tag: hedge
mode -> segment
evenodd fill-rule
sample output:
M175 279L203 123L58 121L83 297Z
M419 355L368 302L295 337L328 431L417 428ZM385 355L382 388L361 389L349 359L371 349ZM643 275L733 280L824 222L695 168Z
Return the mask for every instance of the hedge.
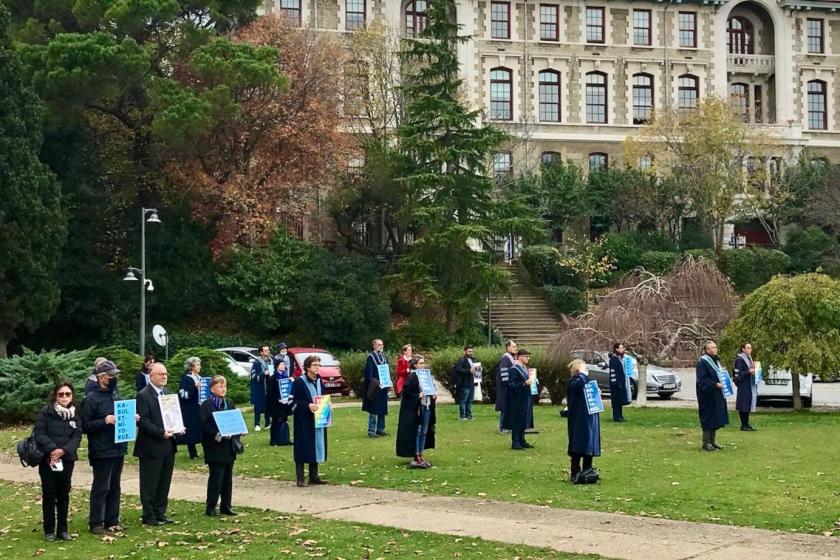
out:
M719 258L718 265L721 270L730 280L739 293L748 293L766 283L775 275L784 273L790 267L790 258L780 250L758 248L752 249L733 249L724 251Z
M614 233L605 235L600 248L601 253L608 253L615 261L617 272L628 271L643 264L642 255L647 251L666 252L675 251L676 247L668 237L660 233L654 232L629 232L625 233Z
M641 265L650 272L661 275L669 272L674 267L681 257L679 253L670 251L647 251L641 254Z
M227 381L227 397L237 404L244 404L250 402L249 381L248 377L240 377L236 375L229 369L227 360L222 353L210 348L195 347L184 349L170 358L166 365L169 375L168 386L171 390L176 391L185 372L185 363L188 358L195 356L201 358L201 375L205 377L212 377L216 375L223 375Z
M587 296L586 292L577 288L570 286L560 286L546 285L540 289L545 298L554 311L560 313L568 315L583 313L587 311L588 305Z

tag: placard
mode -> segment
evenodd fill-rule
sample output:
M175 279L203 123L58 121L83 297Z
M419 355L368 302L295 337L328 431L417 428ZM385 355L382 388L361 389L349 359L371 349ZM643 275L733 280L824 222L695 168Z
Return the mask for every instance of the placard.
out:
M226 437L247 434L248 430L241 410L237 409L220 411L214 411L213 416L221 436Z
M726 398L733 396L735 394L734 392L733 385L731 379L727 370L723 368L719 368L717 373L719 381L723 387L722 386L723 396Z
M625 354L623 361L624 371L626 378L625 382L626 400L627 404L632 403L633 400L632 395L632 385L630 382L635 369L634 364L633 357ZM646 388L646 382L645 385Z
M537 370L534 368L529 368L528 370L530 385L530 395L534 396L538 395L538 389Z
M288 404L290 399L292 384L293 382L291 378L285 377L287 378L279 378L278 380L280 397L281 403Z
M199 396L199 405L200 405L211 397L211 390L210 392L212 377L200 377Z
M378 364L377 366L380 384L380 388L388 388L392 387L392 383L390 373L389 365L387 364Z
M763 371L761 366L761 362L754 362L755 372L755 386L757 386L763 382Z
M314 403L317 407L317 409L314 413L315 419L315 429L330 427L332 423L331 408L331 400L329 395L320 395L314 397Z
M601 396L600 390L596 380L590 380L584 387L584 394L586 401L587 411L590 415L602 412L604 411L604 407Z
M136 418L136 399L114 401L114 416L116 417L115 430L115 438L114 443L119 443L135 441L137 436Z
M483 373L482 364L479 362L473 362L474 395L473 400L477 402L483 402L483 397L481 387L482 377Z
M437 394L436 390L430 369L418 369L416 371L418 378L421 392L426 396L436 396Z
M185 428L182 416L179 399L177 394L165 394L158 397L164 428L164 430L177 434L185 432Z
M624 372L626 377L632 377L635 369L634 365L634 361L631 355L625 355L623 359Z

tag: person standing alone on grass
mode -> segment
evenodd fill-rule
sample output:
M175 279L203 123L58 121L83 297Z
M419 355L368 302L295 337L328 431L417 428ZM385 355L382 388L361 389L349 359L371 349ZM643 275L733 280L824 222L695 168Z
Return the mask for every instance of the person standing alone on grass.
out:
M752 358L752 346L748 341L741 345L741 352L736 358L733 370L733 380L737 388L736 409L739 413L741 424L741 431L757 431L749 422L750 413L755 411L757 398L756 368Z
M718 375L720 368L720 361L717 355L717 348L714 342L708 341L705 345L703 354L698 361L696 368L696 388L699 418L703 434L703 442L702 449L712 452L723 448L716 443L716 431L729 423L727 406L723 391L723 386Z
M474 397L475 384L474 383L474 349L469 345L464 347L464 355L456 363L453 368L453 375L459 407L459 416L460 420L473 420L471 404Z
M385 418L388 413L388 388L380 385L379 367L387 364L387 358L383 352L384 344L381 339L375 339L372 344L373 348L367 358L364 373L364 384L362 410L369 413L368 424L368 437L388 436L385 430Z
M265 415L265 424L266 428L270 428L270 418L267 412L266 404L267 392L267 385L274 370L274 363L270 353L270 349L268 345L262 345L259 349L259 356L254 360L250 374L250 401L253 406L255 431L261 431L260 421L262 416Z
M527 366L530 359L530 352L521 348L517 353L517 361L509 370L503 428L509 430L511 434L511 450L522 450L534 447L525 440L525 432L528 422L528 413L531 396L530 386L534 379L530 377Z
M624 363L625 349L623 344L616 342L613 346L613 351L609 359L609 372L610 394L613 422L625 422L622 407L630 403L627 400L627 384L628 382L624 367Z
M307 483L304 477L304 467L308 463L309 471L309 484L318 485L327 483L319 475L319 464L326 462L328 447L327 428L316 428L315 415L317 408L315 397L323 395L323 386L319 375L320 365L320 359L314 355L309 355L304 362L304 373L294 381L292 389L294 424L294 458L296 469L296 479L298 487L306 487Z
M593 458L601 454L600 422L599 413L590 413L587 403L585 388L589 380L585 362L581 360L574 360L569 364L570 372L570 378L567 385L568 419L568 447L567 452L571 459L570 475L572 484L579 484L595 482L598 477L593 468Z
M504 427L505 408L507 397L508 381L509 371L516 361L517 343L513 340L507 340L505 347L506 351L501 358L498 364L496 374L496 397L495 410L500 413L499 424L499 433L509 433Z

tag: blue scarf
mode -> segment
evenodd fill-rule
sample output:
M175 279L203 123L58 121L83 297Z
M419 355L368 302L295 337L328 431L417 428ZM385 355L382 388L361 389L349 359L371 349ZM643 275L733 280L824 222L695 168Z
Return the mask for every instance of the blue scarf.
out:
M223 397L219 397L213 394L210 398L211 404L214 409L218 411L221 410L226 410L227 406L226 405L226 401Z

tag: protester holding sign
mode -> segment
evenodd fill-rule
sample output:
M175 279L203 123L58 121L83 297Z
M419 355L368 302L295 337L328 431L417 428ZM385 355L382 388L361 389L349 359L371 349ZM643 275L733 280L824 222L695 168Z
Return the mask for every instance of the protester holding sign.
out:
M201 405L200 411L202 423L202 446L204 454L204 460L209 470L205 514L209 516L217 516L217 505L221 499L220 511L222 515L234 516L238 514L232 508L232 499L233 467L237 455L235 447L238 436L222 436L213 414L220 411L235 410L234 402L226 398L227 384L225 377L218 375L213 377L210 388L212 396Z
M435 426L436 422L435 407L436 395L430 392L435 388L428 386L432 383L430 371L425 369L426 363L423 356L414 356L410 362L410 372L403 386L399 415L399 419L396 442L396 452L399 457L413 457L408 468L430 468L431 464L424 457L424 450L435 448ZM425 378L425 383L421 379L421 375Z
M704 345L704 353L698 361L696 368L696 388L699 417L703 435L702 449L706 451L715 451L723 448L716 441L716 431L729 423L727 406L723 391L723 385L719 377L720 361L717 355L717 348L715 342L709 341Z
M590 412L586 396L586 390L589 380L585 362L581 360L574 360L569 364L570 378L567 384L568 422L568 447L567 452L571 459L570 477L573 484L591 483L597 481L598 476L593 467L593 458L601 454L600 420L599 413L594 411Z
M472 420L472 403L474 392L474 350L471 345L464 346L464 355L457 361L453 367L453 379L456 391L455 395L459 405L459 420Z
M200 413L201 367L201 359L195 356L187 359L185 365L185 373L181 380L178 393L183 420L186 431L184 435L178 438L178 444L187 445L190 459L195 459L199 457L196 446L202 441L202 424Z
M143 524L155 526L173 522L166 514L168 503L168 496L175 460L177 446L173 430L183 426L182 422L175 421L170 417L175 411L168 409L164 412L161 399L171 394L166 387L168 372L163 364L157 363L152 366L150 374L150 384L137 394L137 407L140 418L138 435L133 454L139 459L140 491ZM178 406L177 397L172 394L174 406Z
M733 369L734 382L737 387L736 409L739 413L741 424L741 431L757 431L749 422L750 413L755 411L757 399L757 379L756 374L757 368L752 358L752 346L748 341L741 345L741 353L737 356Z
M320 478L318 471L318 464L327 461L327 428L316 428L315 419L315 413L318 409L314 398L323 394L323 386L318 373L320 369L320 358L316 355L309 355L304 362L304 373L294 381L292 389L294 424L294 458L296 466L296 478L298 487L303 487L307 485L304 475L304 465L309 464L309 484L326 484L324 480Z
M33 431L34 438L43 457L38 467L41 482L42 496L43 527L46 541L56 541L56 536L61 540L67 541L71 540L68 530L68 521L69 501L73 471L82 434L81 423L78 417L73 395L74 391L73 385L67 380L56 385L47 404L39 413Z
M533 446L525 440L525 431L529 426L529 414L532 414L531 409L532 404L530 386L536 380L529 374L528 365L531 353L524 349L518 349L516 356L516 362L509 368L507 386L503 429L510 430L511 436L511 450L523 450Z
M631 403L627 398L627 387L629 380L624 368L625 349L623 343L615 343L613 346L613 351L609 359L609 374L610 394L613 422L625 422L622 407Z
M509 431L504 428L505 407L507 400L507 392L509 371L516 361L517 343L513 340L508 340L505 345L505 351L498 364L496 371L496 391L495 410L500 413L499 424L499 433L506 433Z
M289 375L285 361L281 360L275 363L275 370L268 385L266 394L267 406L267 411L271 418L270 433L270 446L283 446L292 444L290 437L288 418L291 414L291 408L290 397L292 380Z
M385 432L385 418L388 413L388 388L391 384L389 377L387 358L383 351L384 345L382 339L377 339L372 342L373 349L368 356L365 364L362 409L369 414L368 423L368 436L372 438L389 435Z

